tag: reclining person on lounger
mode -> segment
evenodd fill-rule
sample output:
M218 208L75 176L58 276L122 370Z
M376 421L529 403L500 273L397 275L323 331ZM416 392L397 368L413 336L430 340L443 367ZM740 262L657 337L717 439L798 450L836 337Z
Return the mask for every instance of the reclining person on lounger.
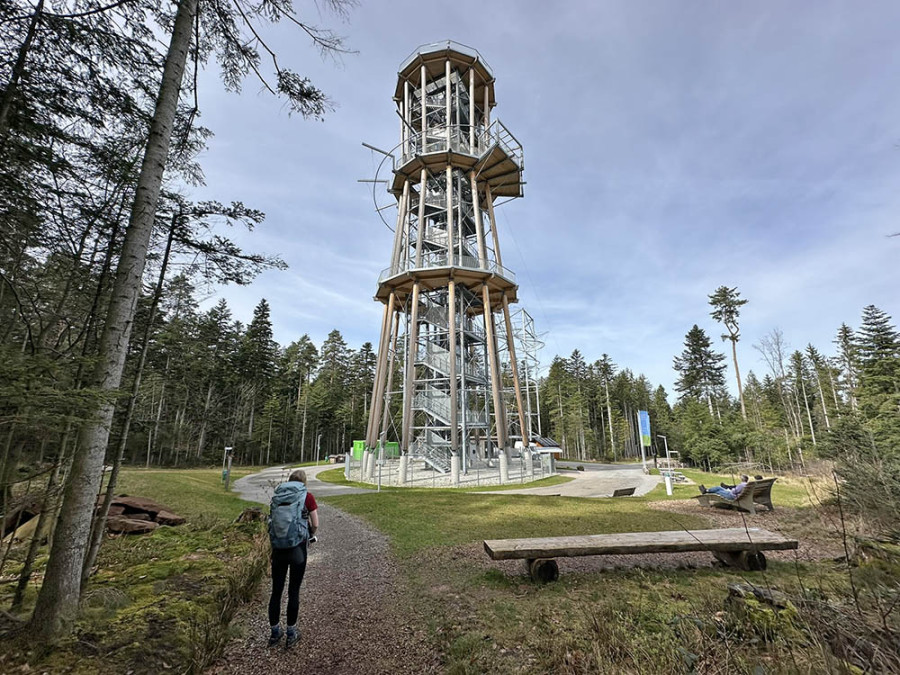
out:
M741 482L737 485L730 489L719 486L715 486L711 488L706 488L702 483L699 487L701 494L711 493L732 501L737 499L741 494L750 480L748 475L741 475Z
M733 489L735 486L734 484L726 484L725 482L721 482L720 485L721 487L729 489ZM759 481L764 480L764 477L761 475L755 475L754 478L755 481Z

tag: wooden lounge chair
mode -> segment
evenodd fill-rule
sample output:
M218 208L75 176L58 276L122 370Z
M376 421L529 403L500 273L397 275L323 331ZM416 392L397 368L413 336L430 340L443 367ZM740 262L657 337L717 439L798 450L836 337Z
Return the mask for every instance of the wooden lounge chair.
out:
M748 482L738 499L730 500L713 493L703 493L694 497L701 505L706 506L724 508L731 508L747 512L754 515L756 514L755 504L765 505L770 511L775 510L771 500L771 490L776 478L757 480Z

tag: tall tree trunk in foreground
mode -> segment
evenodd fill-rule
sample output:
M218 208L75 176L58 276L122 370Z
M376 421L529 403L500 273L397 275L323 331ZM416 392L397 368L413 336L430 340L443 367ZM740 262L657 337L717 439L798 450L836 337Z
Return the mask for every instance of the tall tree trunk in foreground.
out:
M81 587L86 584L100 548L106 528L108 514L113 498L126 448L131 425L139 392L153 326L162 292L169 259L173 242L178 214L173 219L162 260L159 274L151 302L147 324L142 339L141 350L124 419L122 431L118 443L118 450L112 468L100 511L96 514L91 532L90 545L83 565Z
M159 197L163 174L167 161L180 90L190 45L192 28L199 0L180 0L174 25L128 226L101 340L93 382L107 397L81 429L44 580L31 622L32 633L40 640L54 642L70 630L80 600L82 567L89 542L91 525L114 409L112 394L119 387Z

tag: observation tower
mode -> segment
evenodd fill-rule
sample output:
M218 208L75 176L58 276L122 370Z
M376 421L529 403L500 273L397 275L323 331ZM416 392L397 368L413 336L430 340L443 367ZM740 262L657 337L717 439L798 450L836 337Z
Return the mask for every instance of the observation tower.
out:
M523 196L523 151L518 141L491 112L496 105L493 72L478 52L452 41L421 46L401 64L394 98L400 119L400 144L386 156L394 162L387 189L398 207L391 259L379 277L375 299L384 305L365 447L369 454L383 457L386 441L399 441L402 477L407 459L422 459L437 471L456 473L499 461L501 482L510 448L520 439L527 450L530 421L526 422L509 306L518 300L515 274L503 266L495 216L495 202Z

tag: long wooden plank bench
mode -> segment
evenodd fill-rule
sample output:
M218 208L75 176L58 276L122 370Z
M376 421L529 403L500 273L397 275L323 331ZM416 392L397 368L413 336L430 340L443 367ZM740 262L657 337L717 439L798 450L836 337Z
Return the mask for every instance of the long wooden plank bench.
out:
M702 506L725 508L732 508L748 512L754 516L756 512L755 503L765 506L771 511L775 509L771 499L771 490L776 478L757 480L748 482L738 499L730 500L710 492L694 496Z
M780 534L757 528L728 528L705 530L686 530L659 532L641 532L520 539L484 540L484 549L493 560L525 559L532 578L541 581L551 581L558 578L558 567L555 558L594 555L610 555L702 551L709 551L719 560L731 566L750 571L765 570L766 559L762 551L796 549L799 541L787 538Z

